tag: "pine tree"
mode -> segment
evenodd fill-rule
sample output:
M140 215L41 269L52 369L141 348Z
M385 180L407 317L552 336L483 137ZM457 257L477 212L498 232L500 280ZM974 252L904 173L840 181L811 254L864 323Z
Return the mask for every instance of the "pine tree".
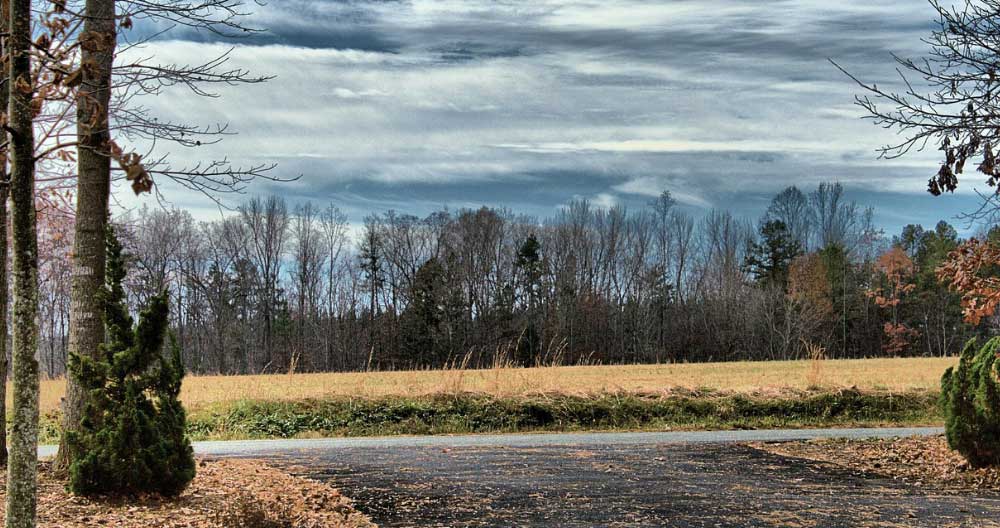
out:
M178 344L171 338L171 356L165 358L161 352L168 329L169 304L167 291L154 296L134 324L127 307L122 282L127 272L120 243L109 226L106 239L106 283L102 298L107 339L95 357L75 354L70 357L70 368L86 391L88 403L78 429L68 433L66 440L73 456L70 468L70 488L78 494L157 492L166 495L178 495L194 477L195 467L191 445L184 432L185 414L178 397L184 372Z
M447 340L443 336L442 327L445 317L445 272L437 258L432 257L417 270L410 289L410 300L400 319L401 337L402 366L411 367L421 365L438 365L448 360L449 353Z
M525 317L526 321L517 342L515 362L523 366L529 366L541 356L541 336L538 329L540 316L540 300L542 284L543 263L541 255L541 245L536 236L532 233L525 240L518 251L515 266L520 271L521 291L525 299Z
M1000 338L992 338L982 347L977 349L975 339L969 341L963 348L958 366L948 368L942 378L941 403L945 417L945 432L949 447L961 453L973 467L979 467L1000 465L1000 382L997 378L998 374L997 354L1000 349Z
M787 285L788 273L792 260L802 254L802 247L789 230L784 222L779 220L772 220L764 223L760 226L761 242L751 243L745 265L760 284L767 286L777 286L784 289Z

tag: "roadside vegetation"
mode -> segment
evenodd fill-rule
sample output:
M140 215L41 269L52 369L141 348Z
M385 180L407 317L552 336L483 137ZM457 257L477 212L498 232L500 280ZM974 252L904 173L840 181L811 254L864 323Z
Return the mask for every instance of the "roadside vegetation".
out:
M195 439L224 439L443 434L565 431L743 429L855 426L937 425L941 422L936 393L920 390L899 393L845 389L835 390L742 393L679 391L665 394L609 393L581 396L559 394L509 397L498 397L474 393L415 397L386 397L375 399L353 399L342 397L332 399L276 402L270 401L241 401L205 408L191 415L187 432Z
M937 404L940 372L956 364L958 358L900 358L860 360L820 360L696 364L470 369L248 376L192 376L185 378L181 399L188 411L188 433L194 440L256 438L595 430L640 430L907 425L941 425L942 417ZM58 434L58 404L64 382L50 379L42 384L42 442L54 442Z

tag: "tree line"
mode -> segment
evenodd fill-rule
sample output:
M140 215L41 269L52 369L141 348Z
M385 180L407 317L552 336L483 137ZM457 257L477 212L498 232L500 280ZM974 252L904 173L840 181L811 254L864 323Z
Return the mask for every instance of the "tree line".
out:
M890 236L872 224L873 211L845 198L842 185L832 182L806 193L793 186L776 195L762 217L754 222L717 209L698 218L678 207L667 191L644 208L602 207L577 199L548 218L527 217L502 208L442 210L423 217L388 211L370 216L354 230L336 205L289 204L279 196L253 197L220 221L199 222L181 210L144 209L116 218L131 265L127 288L134 311L166 288L173 299L172 325L181 343L186 367L194 372L235 374L266 372L438 368L451 365L621 363L794 359L804 357L809 346L822 346L828 358L955 354L962 341L986 328L989 320L975 327L963 322L959 296L939 282L934 272L961 241L954 228L944 221L930 229L913 224ZM71 234L57 224L44 239L42 265L40 357L45 374L58 377L65 369L69 296L66 281Z

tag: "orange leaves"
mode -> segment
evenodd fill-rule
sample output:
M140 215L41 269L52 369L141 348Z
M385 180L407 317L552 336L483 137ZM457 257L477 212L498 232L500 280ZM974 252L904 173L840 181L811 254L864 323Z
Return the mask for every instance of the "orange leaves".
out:
M151 176L143 165L141 156L136 152L125 153L122 148L113 141L109 141L109 154L111 158L117 161L121 169L125 172L127 180L131 182L131 187L134 193L138 195L144 192L151 192L153 185L153 180Z
M83 77L83 72L82 67L74 70L67 75L61 79L61 84L68 88L74 88L78 86L82 83Z
M19 76L14 83L14 89L25 95L31 94L33 90L30 82L23 76Z
M892 355L899 355L909 347L910 343L921 335L918 330L910 328L901 322L897 324L890 322L886 322L883 327L883 332L889 340L882 347L884 351Z
M973 238L961 245L949 254L949 259L936 270L938 279L947 284L949 288L961 294L961 302L966 322L975 325L979 324L982 318L994 315L1000 302L1000 277L995 276L1000 262L1000 249L987 241L981 241Z
M879 269L889 277L891 281L897 282L912 275L915 271L914 264L907 254L898 246L895 246L879 257L876 264Z
M52 37L47 33L41 33L37 38L35 42L35 46L40 49L47 50L52 43Z
M69 149L62 149L56 152L56 157L61 161L69 163L75 162L76 160L75 152Z
M892 355L898 355L905 351L913 340L920 336L920 332L898 321L898 308L901 304L904 296L911 293L917 286L909 281L916 271L916 267L908 255L898 246L894 246L878 258L876 262L876 268L883 275L886 287L874 287L865 293L872 298L876 305L882 308L889 308L892 312L892 321L884 323L883 332L887 338L882 347L884 351Z
M915 265L906 253L899 246L895 246L880 256L876 263L876 267L885 277L890 288L888 292L879 286L870 290L866 293L879 307L886 308L896 307L900 304L903 296L913 291L917 285L907 282L915 272Z
M52 470L49 462L40 463L39 480L38 527L87 528L97 526L123 528L214 528L220 526L227 513L244 497L264 512L283 512L288 516L286 525L307 528L358 528L374 526L368 518L353 507L349 498L325 484L296 476L271 467L259 460L201 460L196 478L179 498L170 499L151 494L139 494L126 500L74 497L66 490L65 482ZM0 501L5 495L4 477L0 474ZM265 526L279 526L277 522Z

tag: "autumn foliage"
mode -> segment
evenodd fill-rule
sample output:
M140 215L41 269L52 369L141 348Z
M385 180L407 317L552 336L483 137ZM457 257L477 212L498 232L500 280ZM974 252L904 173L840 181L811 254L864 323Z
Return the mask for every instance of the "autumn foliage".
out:
M831 298L831 287L827 278L828 270L821 257L816 252L796 257L789 269L788 294L789 298L801 306L803 310L808 310L813 317L818 320L825 320L832 317L833 309Z
M998 374L997 361L1000 350L1000 338L993 338L977 350L975 340L970 340L963 349L958 367L947 369L943 377L941 401L945 416L945 430L949 446L958 451L975 467L1000 465L1000 378ZM968 323L978 325L983 318L995 315L1000 299L1000 278L997 273L1000 265L1000 248L988 241L973 238L951 252L947 261L936 270L938 278L960 294L964 318Z
M884 278L884 285L870 289L867 293L880 308L891 310L891 321L884 322L883 331L887 339L883 346L883 350L889 354L896 355L905 351L915 339L920 336L920 332L899 322L899 307L905 295L910 293L917 287L911 280L917 270L914 263L900 247L895 246L879 257L875 266Z
M1000 248L988 241L972 238L950 253L948 259L937 271L938 278L952 289L961 294L961 302L964 318L969 324L978 325L983 318L994 315L1000 302L1000 277L995 273L1000 265Z

